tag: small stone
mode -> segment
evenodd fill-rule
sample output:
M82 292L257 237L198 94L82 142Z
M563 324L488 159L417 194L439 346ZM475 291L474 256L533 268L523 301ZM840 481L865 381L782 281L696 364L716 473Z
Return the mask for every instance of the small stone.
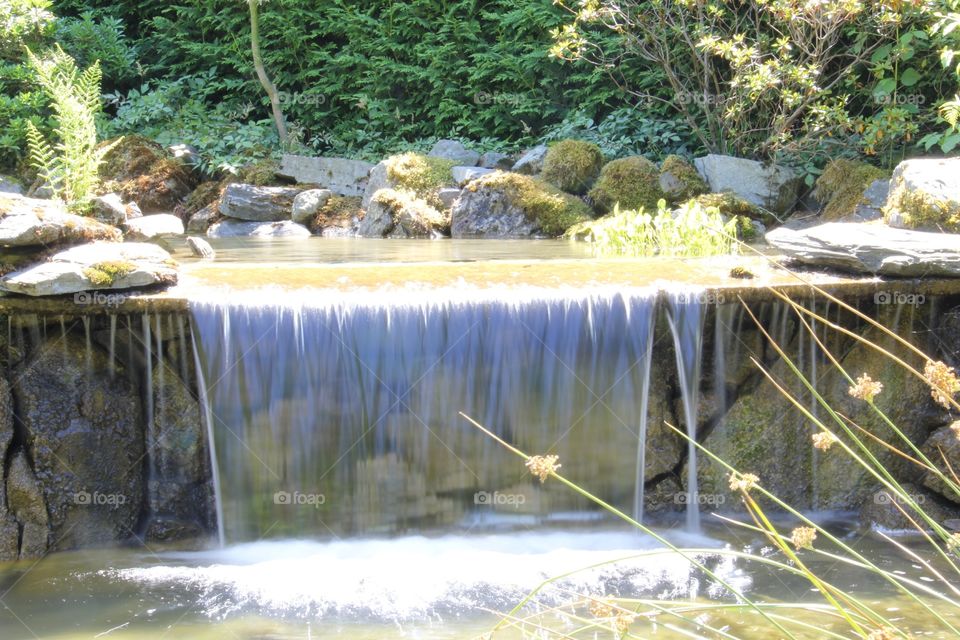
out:
M479 166L484 168L504 170L510 170L513 164L511 157L507 154L496 152L486 152L480 157Z
M495 169L467 166L455 166L451 168L452 175L456 184L462 187L469 182L481 176L493 173Z
M196 256L207 259L211 259L215 258L215 252L209 243L205 240L201 238L191 236L187 238L187 244L194 256Z
M119 195L115 193L109 193L104 195L95 197L92 202L94 217L99 220L108 224L119 225L126 221L127 215L127 210Z
M329 200L333 195L332 191L328 189L312 189L301 192L293 200L292 221L303 224L308 223Z
M428 154L428 156L442 158L454 161L457 165L464 166L476 166L482 156L479 153L468 149L460 142L451 140L441 140L436 143Z

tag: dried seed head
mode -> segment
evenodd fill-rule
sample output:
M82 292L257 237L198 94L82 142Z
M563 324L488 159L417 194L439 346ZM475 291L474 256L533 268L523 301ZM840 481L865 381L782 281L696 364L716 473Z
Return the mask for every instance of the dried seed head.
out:
M813 542L817 536L816 529L809 527L797 527L791 533L791 541L796 549L813 549Z
M589 609L590 613L596 618L608 618L612 616L613 612L613 608L606 599L601 600L592 600Z
M758 476L751 474L742 474L735 472L731 474L729 484L731 491L741 491L748 492L757 486L759 482Z
M878 381L874 381L868 374L864 373L857 380L855 385L850 387L848 392L850 396L869 402L872 402L875 397L883 390L883 384Z
M813 445L815 448L821 451L827 451L839 440L835 435L827 431L823 431L812 435Z
M532 456L527 459L526 464L531 474L539 478L541 483L545 482L546 478L562 466L557 462L559 458L557 455L538 456Z
M941 361L936 362L928 361L925 366L924 373L925 380L931 385L931 394L934 400L940 405L949 409L953 396L960 391L960 382L953 368L948 366Z

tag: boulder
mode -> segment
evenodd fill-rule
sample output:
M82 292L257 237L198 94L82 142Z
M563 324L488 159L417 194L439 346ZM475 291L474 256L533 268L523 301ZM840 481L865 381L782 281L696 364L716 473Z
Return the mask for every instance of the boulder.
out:
M348 237L356 235L356 229L362 214L360 207L362 199L358 196L335 196L328 199L309 222L309 227L312 232L323 237Z
M493 169L469 166L453 166L451 170L454 182L461 187L467 183L486 174L494 173Z
M893 227L956 233L960 232L960 158L918 158L901 162L896 168L891 179L889 195L883 211L886 223Z
M370 172L369 179L365 191L362 196L361 207L364 211L367 210L374 195L378 190L389 188L395 188L396 184L388 178L388 165L387 160L383 160L373 167Z
M543 167L543 163L547 153L548 149L546 145L538 145L523 153L510 170L516 173L527 175L534 175L540 173Z
M438 196L439 189L455 186L451 169L454 165L453 161L439 157L426 156L416 153L408 152L388 157L371 170L370 179L361 204L363 210L367 211L374 194L383 189L390 189L409 192L434 208L443 208Z
M95 197L92 202L93 210L93 214L95 218L107 224L115 225L119 225L126 221L127 217L127 207L122 201L119 195L112 193L107 194Z
M13 391L29 459L42 492L49 520L50 548L56 550L114 544L131 536L138 523L143 493L144 431L139 393L126 377L121 365L110 361L100 348L68 334L49 338L49 343L39 345L30 359L15 372Z
M311 233L306 227L290 220L275 222L242 221L233 219L224 219L210 226L206 236L214 238L237 237L310 237Z
M883 208L888 198L890 189L890 180L886 179L879 179L874 181L864 190L862 198L855 207L852 215L844 219L844 221L857 222L862 222L878 220L883 217Z
M663 162L659 171L658 183L665 197L674 203L679 203L703 194L709 191L709 187L697 171L695 167L686 160L676 155L669 155Z
M259 186L240 183L233 183L226 186L219 204L219 212L223 215L234 219L259 222L268 222L290 220L294 199L301 190L296 188Z
M460 195L462 189L454 187L449 187L438 190L438 197L444 209L448 210L452 208L453 204Z
M885 181L888 174L877 167L866 163L839 157L827 164L817 181L812 194L815 200L822 206L821 217L822 221L834 221L852 217L860 204L865 202L867 189L879 181ZM882 201L878 206L884 206Z
M441 158L452 161L455 165L464 166L476 166L481 157L480 153L467 149L463 144L457 141L449 140L439 140L432 148L428 154L429 157Z
M184 225L180 218L171 214L154 214L128 220L124 226L125 235L126 239L136 241L147 241L155 238L184 235Z
M358 235L365 237L385 238L424 237L437 237L443 235L450 227L449 217L408 192L397 191L392 189L382 189L375 194L358 229Z
M960 474L960 421L936 430L926 441L921 449L933 465L939 469L945 476L951 479L957 477L953 474ZM935 474L931 472L926 472L922 481L924 486L951 501L960 504L960 495Z
M191 171L187 166L160 145L142 136L130 135L119 140L105 141L103 145L116 143L105 156L99 171L105 190L118 193L124 201L137 203L142 211L147 213L170 212L191 193L196 183Z
M589 197L597 211L601 213L610 213L617 204L621 211L642 209L651 214L656 212L659 200L665 197L660 185L660 172L652 162L641 156L632 156L611 161L603 167L596 182L589 192Z
M22 184L16 179L6 175L0 174L0 193L5 193L9 194L22 195L24 191Z
M358 160L330 157L312 157L284 154L277 174L304 184L315 184L340 196L359 196L364 194L373 164Z
M544 159L541 177L547 182L568 193L580 195L585 194L597 178L604 163L604 158L601 150L596 144L579 140L566 139L551 144Z
M94 240L120 241L121 237L120 230L88 217L67 213L62 204L56 201L28 198L16 195L0 194L0 245L11 246L30 246L64 244L72 244Z
M545 183L525 175L503 172L497 172L483 176L468 184L454 203L451 211L452 221L452 236L457 237L498 237L559 236L570 226L589 218L589 209L584 202Z
M907 277L929 276L960 277L960 236L890 228L885 225L853 223L827 223L802 230L793 230L783 227L765 234L766 241L790 258L808 265L833 268L858 273Z
M747 201L776 213L786 213L793 209L798 200L801 178L791 169L774 165L766 165L756 161L721 155L711 154L694 160L694 164L713 192L731 191Z
M186 230L191 233L206 233L209 227L221 217L218 211L215 203L204 207L193 214L190 218L186 226Z
M46 261L9 274L0 279L0 289L11 292L34 296L67 294L90 290L125 289L164 284L175 284L177 280L176 264L162 247L148 243L124 243L94 242L62 251L52 256Z
M479 166L485 168L503 170L510 170L513 164L511 157L507 154L496 152L486 152L480 157Z
M919 523L923 522L909 505L908 501L885 489L878 489L866 500L860 512L860 521L862 526L883 531L916 531L916 527L907 518L903 510ZM960 516L960 510L939 504L926 492L910 483L902 483L901 487L932 519L942 524ZM930 530L925 524L924 530Z
M187 244L190 249L192 254L199 257L207 259L211 259L215 258L215 252L209 243L201 238L195 237L187 237Z
M302 224L307 224L314 218L319 210L326 205L334 193L328 189L311 189L299 193L295 198L293 202L292 213L291 217L293 221Z
M6 489L10 511L23 530L19 553L20 559L41 558L48 550L49 522L45 500L37 479L24 452L20 449L11 460L6 483Z

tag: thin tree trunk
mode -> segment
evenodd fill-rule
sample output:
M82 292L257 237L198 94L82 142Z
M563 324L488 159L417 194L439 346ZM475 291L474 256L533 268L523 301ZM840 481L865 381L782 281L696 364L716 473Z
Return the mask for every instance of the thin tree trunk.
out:
M281 108L278 91L268 75L264 66L261 54L259 32L259 0L247 0L250 13L251 37L251 44L254 66L259 80L270 100L273 116L280 140L281 146L285 147L288 143L286 126L284 116Z

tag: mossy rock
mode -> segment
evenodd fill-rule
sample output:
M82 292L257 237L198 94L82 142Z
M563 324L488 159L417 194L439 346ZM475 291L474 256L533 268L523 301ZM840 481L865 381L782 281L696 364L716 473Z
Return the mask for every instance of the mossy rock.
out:
M668 200L673 203L683 202L702 194L709 192L709 186L691 163L677 155L671 155L664 159L660 169L659 185Z
M198 185L190 194L186 199L184 205L184 213L188 216L202 209L218 200L222 194L225 185L224 181L205 181Z
M609 213L618 203L621 210L636 210L643 209L649 212L656 210L658 201L665 197L660 185L660 174L655 164L641 156L633 156L612 161L604 165L597 180L588 196L593 202L595 210L601 213Z
M94 286L106 288L111 286L116 280L132 273L138 268L136 264L128 261L104 261L92 265L83 269L84 276L88 278Z
M482 235L490 237L509 237L541 233L552 236L559 236L574 224L590 219L590 209L582 200L560 190L544 181L516 173L499 171L479 177L467 184L452 209L453 221L453 234L456 238Z
M145 137L137 135L128 135L118 139L109 140L99 144L98 149L114 144L104 157L99 169L99 174L104 181L123 181L133 179L149 172L156 163L168 156L161 145Z
M602 152L596 144L582 141L568 139L557 142L550 146L545 156L541 178L559 189L568 193L579 195L586 193L600 173L604 160Z
M891 179L889 196L883 211L885 221L889 226L918 230L960 233L960 161L956 158L919 158L900 162Z
M394 238L415 237L429 237L448 234L450 226L450 217L416 196L414 192L386 188L376 191L358 228L359 235L366 237L390 237Z
M239 169L233 181L258 186L266 186L283 184L278 180L277 173L280 166L278 161L272 158L265 158L247 164Z
M389 157L385 161L387 179L394 189L400 191L409 191L435 208L443 208L437 193L442 187L455 186L451 170L454 165L452 160L409 152Z
M751 220L755 220L767 225L778 222L772 213L728 191L717 193L707 193L694 197L689 200L705 207L716 207L725 217L735 217L739 216Z
M327 199L326 203L320 208L308 226L312 232L319 235L323 233L325 229L335 228L340 229L350 229L354 217L360 217L362 211L361 204L362 198L358 196L340 196L334 195Z
M812 196L823 206L822 219L830 221L834 221L854 213L858 205L864 203L864 193L874 181L888 178L888 174L881 169L866 163L842 158L830 161L817 181Z
M194 190L196 182L190 169L181 161L175 158L155 142L141 136L124 136L106 155L98 171L102 180L102 193L116 192L123 200L136 202L144 213L171 212ZM105 141L101 146L108 145L115 141Z

